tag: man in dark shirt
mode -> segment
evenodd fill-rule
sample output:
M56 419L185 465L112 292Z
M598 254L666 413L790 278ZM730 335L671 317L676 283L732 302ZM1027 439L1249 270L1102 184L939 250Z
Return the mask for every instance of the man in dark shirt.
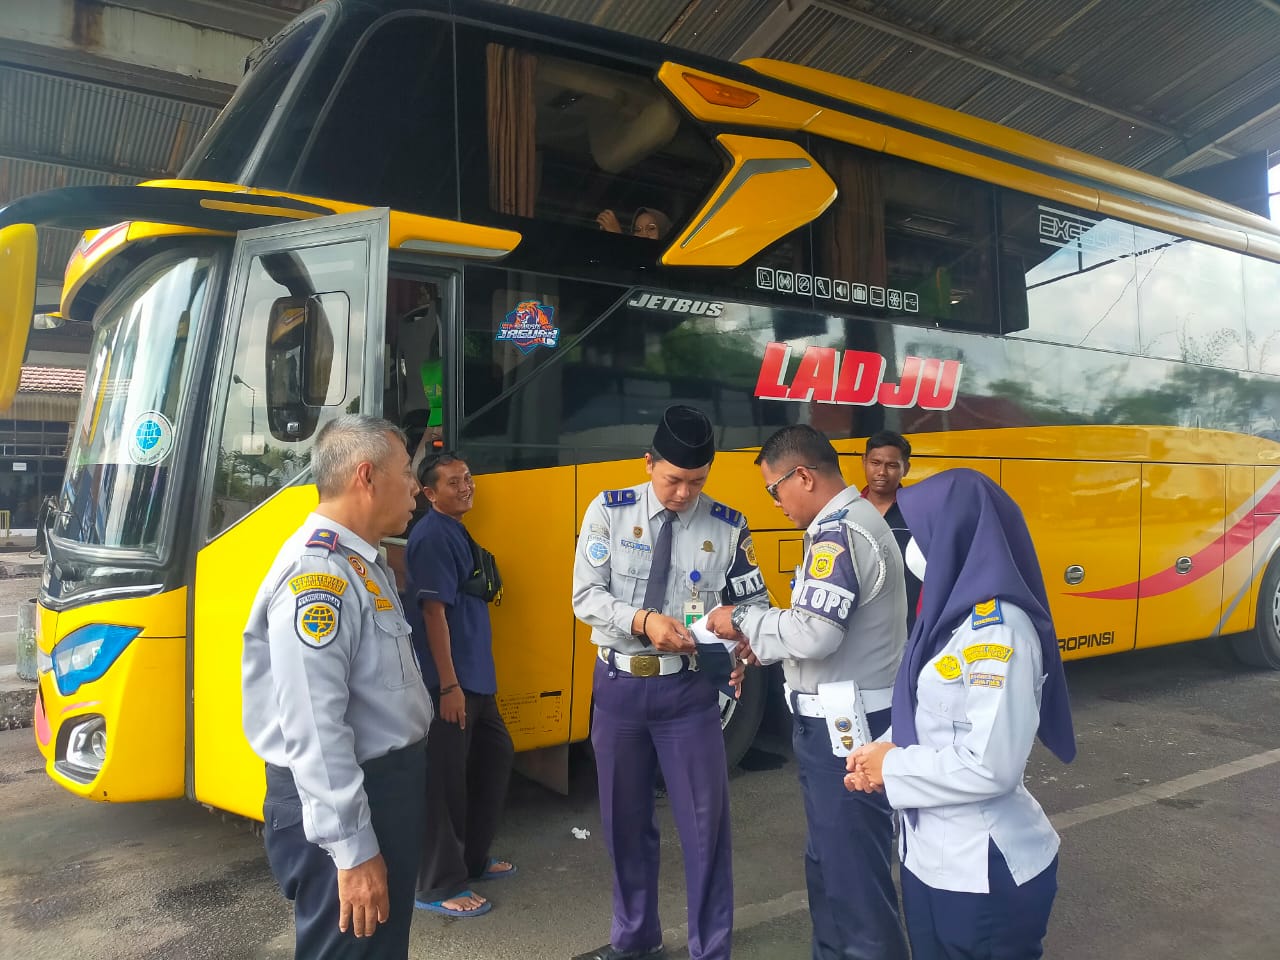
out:
M465 461L450 453L429 454L420 465L418 475L431 509L413 528L406 549L406 612L413 628L413 640L436 711L428 737L427 825L416 895L418 908L454 917L475 916L488 911L491 903L468 888L471 882L513 875L515 868L508 862L491 858L489 852L503 805L513 758L513 744L496 704L496 678L487 601L463 588L475 572L471 541L461 519L473 506L475 485Z
M862 491L862 496L878 509L893 533L900 550L904 556L911 534L896 502L897 494L903 480L910 470L911 444L898 432L882 429L868 439L863 457L863 466L867 484ZM904 566L907 598L907 628L909 633L915 622L921 588L921 581Z

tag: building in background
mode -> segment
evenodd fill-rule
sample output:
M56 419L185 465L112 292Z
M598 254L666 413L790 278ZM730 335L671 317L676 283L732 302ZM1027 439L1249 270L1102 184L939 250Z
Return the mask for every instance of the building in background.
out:
M85 381L85 371L77 368L27 365L22 368L19 387L12 406L0 413L0 536L5 534L4 513L8 512L8 524L12 531L34 531L37 513L43 498L57 494L65 472L69 432L76 416Z

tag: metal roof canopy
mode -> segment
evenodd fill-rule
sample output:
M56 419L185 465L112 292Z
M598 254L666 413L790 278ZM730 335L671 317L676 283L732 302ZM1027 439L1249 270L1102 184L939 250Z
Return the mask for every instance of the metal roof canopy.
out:
M644 0L507 0L508 5L586 22L733 61L762 55L824 69L958 110L1162 176L1173 176L1239 156L1280 147L1280 0L1056 0ZM221 52L250 46L282 26L311 0L17 0L18 8L47 3L69 10L67 36L41 42L0 26L0 205L30 192L70 185L129 182L175 175L229 93L213 63L143 63L147 51L132 46L168 23ZM76 236L69 231L50 231L42 240L40 277L56 284ZM138 24L123 42L112 24Z

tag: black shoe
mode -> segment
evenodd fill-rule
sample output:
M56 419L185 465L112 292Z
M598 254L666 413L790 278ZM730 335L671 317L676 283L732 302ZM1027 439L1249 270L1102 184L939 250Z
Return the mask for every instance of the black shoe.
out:
M620 949L609 943L599 948L575 956L572 960L652 960L666 956L665 947L661 945L651 948L636 950L626 950Z

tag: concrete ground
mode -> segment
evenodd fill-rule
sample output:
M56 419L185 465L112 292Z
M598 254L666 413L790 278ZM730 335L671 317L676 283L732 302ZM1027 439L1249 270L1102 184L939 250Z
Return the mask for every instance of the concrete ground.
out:
M1147 960L1154 958L1274 959L1280 924L1271 890L1280 860L1280 675L1241 670L1219 644L1209 643L1092 661L1068 667L1080 745L1078 762L1066 768L1038 748L1027 781L1062 833L1060 891L1047 942L1048 958ZM270 880L259 840L247 824L181 801L115 807L76 800L45 779L29 730L0 733L0 957L283 959L291 955L291 913ZM505 825L494 852L519 864L520 875L485 887L496 906L488 916L467 920L415 916L412 958L568 958L607 939L610 884L589 760L575 757L570 795L562 798L518 778L512 788ZM809 930L801 867L803 815L786 740L774 737L732 779L737 914L734 957L743 960L807 959ZM662 914L674 956L683 956L683 882L679 849L664 805ZM593 831L585 841L574 838L573 827Z

